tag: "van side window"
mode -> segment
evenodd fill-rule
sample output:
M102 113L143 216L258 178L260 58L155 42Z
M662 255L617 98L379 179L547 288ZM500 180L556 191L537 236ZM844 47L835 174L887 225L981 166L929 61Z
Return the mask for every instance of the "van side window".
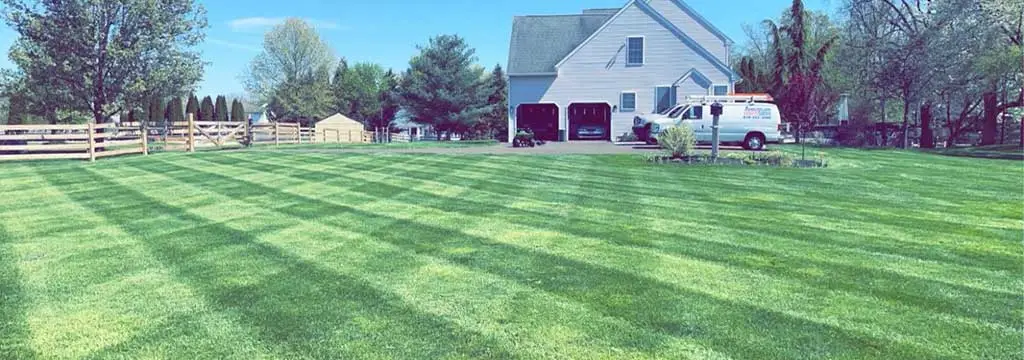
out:
M690 113L691 113L689 117L691 119L702 119L703 106L693 106Z

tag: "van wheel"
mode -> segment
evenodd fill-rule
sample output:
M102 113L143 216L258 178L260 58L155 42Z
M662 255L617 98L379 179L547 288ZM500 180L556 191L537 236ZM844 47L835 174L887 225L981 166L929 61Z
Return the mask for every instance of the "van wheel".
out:
M749 150L759 151L764 149L765 140L764 135L757 133L752 133L747 135L744 141L743 146L744 149Z

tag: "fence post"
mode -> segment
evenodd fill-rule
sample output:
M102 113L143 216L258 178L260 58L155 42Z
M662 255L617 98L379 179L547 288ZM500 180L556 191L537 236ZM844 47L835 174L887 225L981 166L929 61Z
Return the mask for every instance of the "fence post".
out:
M94 135L95 131L95 124L91 122L87 125L88 137L88 151L90 163L95 161L95 139Z
M244 122L244 133L242 138L243 146L247 147L251 145L250 134L250 122L247 116L246 118L241 120Z
M302 132L303 130L300 123L296 127L297 142L298 144L302 144Z
M141 130L141 134L142 148L144 156L148 156L149 152L148 145L148 122L143 122L143 125Z
M195 129L194 118L194 114L190 113L189 112L187 122L188 120L187 129L187 152L195 152L195 138L194 133Z
M275 146L279 145L279 124L276 122L274 122L274 138Z

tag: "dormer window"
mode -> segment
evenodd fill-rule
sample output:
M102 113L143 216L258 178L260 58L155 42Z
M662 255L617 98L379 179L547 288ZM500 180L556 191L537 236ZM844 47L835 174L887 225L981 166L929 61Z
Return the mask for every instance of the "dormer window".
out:
M626 63L627 66L636 66L643 65L645 60L645 38L642 36L631 36L627 38L626 55L627 56Z

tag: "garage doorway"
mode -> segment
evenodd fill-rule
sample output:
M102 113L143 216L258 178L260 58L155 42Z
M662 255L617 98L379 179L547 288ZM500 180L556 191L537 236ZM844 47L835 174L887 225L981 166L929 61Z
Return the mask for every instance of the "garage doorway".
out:
M558 141L559 117L559 109L557 105L553 104L520 104L516 110L516 129L528 129L532 130L536 138L546 141Z
M568 136L570 140L586 140L611 141L611 108L609 104L605 103L572 103L568 109Z

